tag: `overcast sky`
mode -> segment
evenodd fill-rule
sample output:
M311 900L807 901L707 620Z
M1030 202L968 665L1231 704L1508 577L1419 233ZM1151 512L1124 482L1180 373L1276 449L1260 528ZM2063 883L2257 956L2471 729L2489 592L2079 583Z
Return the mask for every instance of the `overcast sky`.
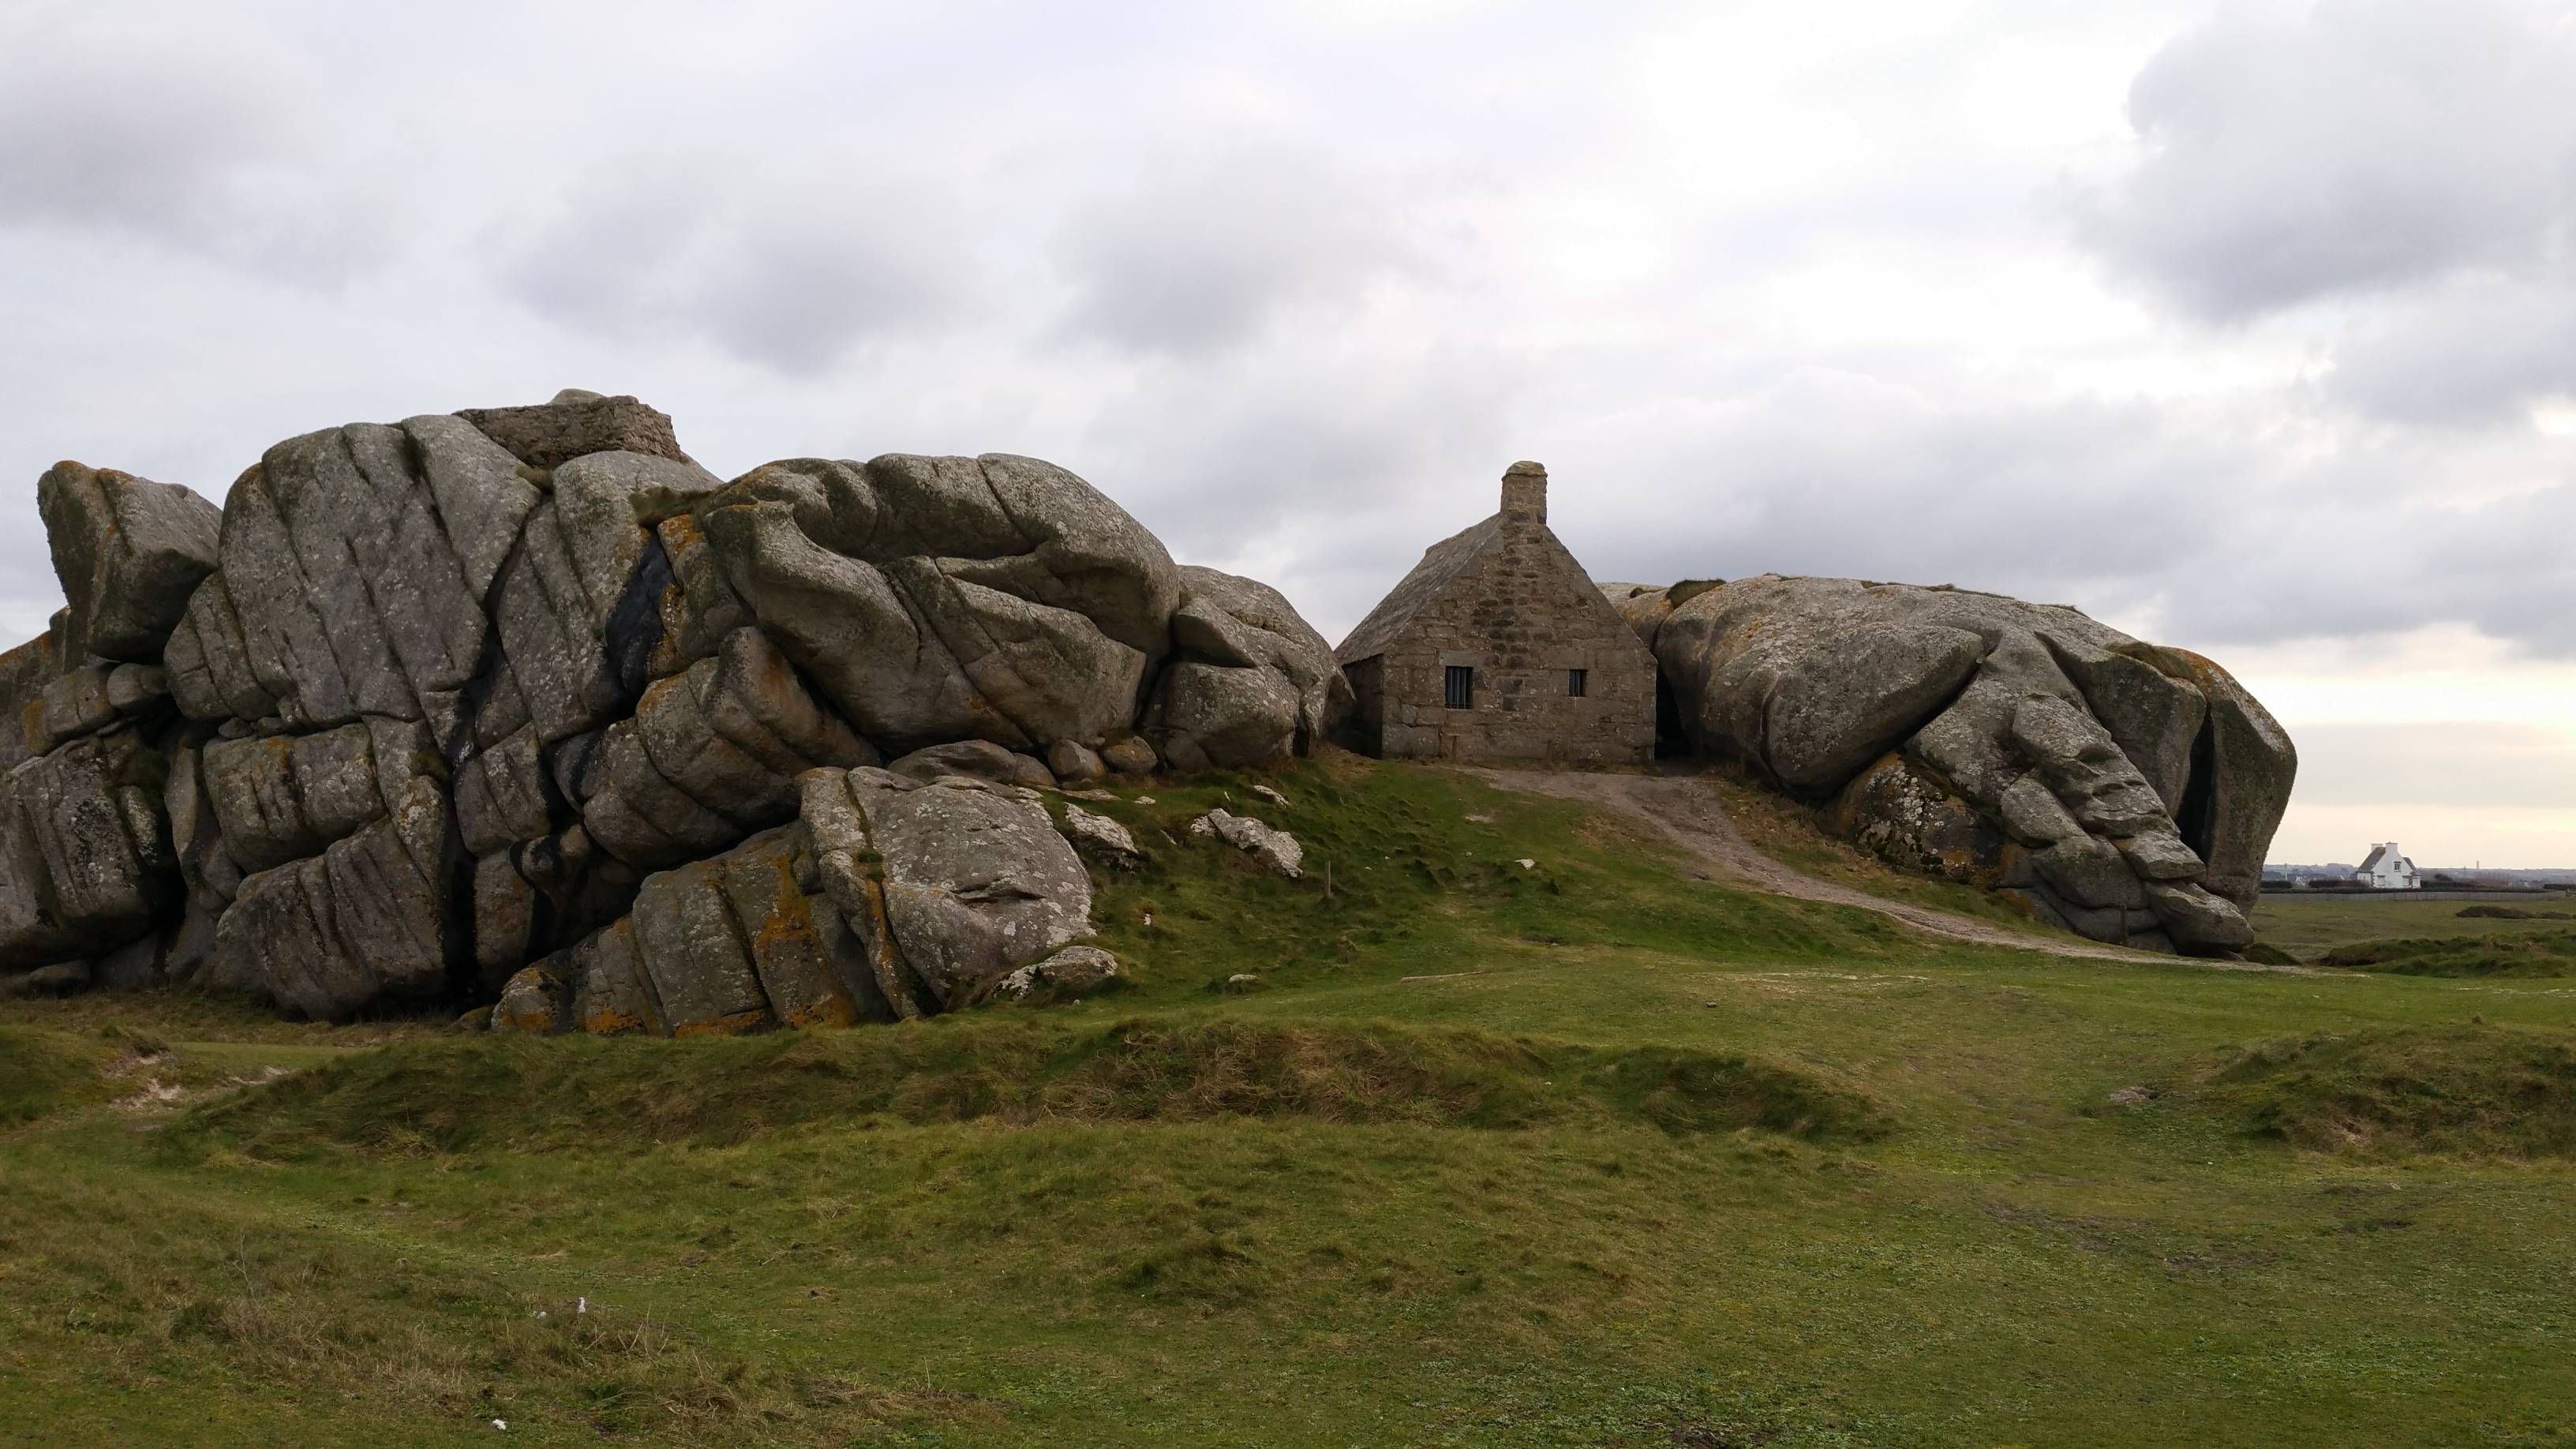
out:
M35 477L62 456L187 484L214 498L275 439L338 422L542 399L564 385L636 393L676 417L684 446L725 475L782 455L1016 451L1071 466L1136 513L1183 558L1268 578L1337 639L1433 540L1491 511L1499 472L1522 456L1550 466L1556 529L1602 579L1812 572L1971 586L2061 603L2229 664L2299 739L2303 778L2275 860L2351 860L2388 837L2424 863L2576 864L2576 9L2537 0L2208 5L2139 0L1484 5L1396 0L1280 5L137 4L0 0L0 510L0 625L22 638L59 603L32 505Z

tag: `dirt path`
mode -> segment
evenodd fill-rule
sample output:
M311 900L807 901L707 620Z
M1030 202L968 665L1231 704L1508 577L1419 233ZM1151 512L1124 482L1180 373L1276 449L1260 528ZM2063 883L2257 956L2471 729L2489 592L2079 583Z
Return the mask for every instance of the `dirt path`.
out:
M1467 772L1500 788L1570 799L1613 809L1647 822L1728 878L1764 892L1870 910L1924 933L1966 943L2038 951L2062 956L2147 964L2176 964L2179 958L2060 936L2018 932L1921 905L1889 899L1804 874L1760 852L1737 829L1714 788L1693 775L1633 775L1470 768ZM2248 969L2243 962L2197 962L2204 965Z

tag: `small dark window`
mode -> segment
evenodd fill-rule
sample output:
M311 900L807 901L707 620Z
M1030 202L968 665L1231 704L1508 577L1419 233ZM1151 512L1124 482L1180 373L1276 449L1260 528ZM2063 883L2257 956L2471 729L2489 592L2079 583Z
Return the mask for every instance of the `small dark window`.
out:
M1587 670L1578 668L1568 670L1567 692L1570 697L1582 697L1586 696Z
M1470 666L1453 666L1445 668L1445 695L1447 708L1466 709L1472 707L1473 670Z

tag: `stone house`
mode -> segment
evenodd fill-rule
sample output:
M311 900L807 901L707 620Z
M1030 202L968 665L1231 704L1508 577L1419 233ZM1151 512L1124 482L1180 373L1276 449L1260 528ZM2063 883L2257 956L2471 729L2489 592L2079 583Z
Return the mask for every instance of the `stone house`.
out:
M1369 613L1334 652L1357 697L1350 730L1359 748L1382 757L1607 764L1646 763L1654 754L1656 666L1652 655L1546 523L1546 472L1535 462L1519 462L1502 476L1500 512L1431 547L1411 572Z

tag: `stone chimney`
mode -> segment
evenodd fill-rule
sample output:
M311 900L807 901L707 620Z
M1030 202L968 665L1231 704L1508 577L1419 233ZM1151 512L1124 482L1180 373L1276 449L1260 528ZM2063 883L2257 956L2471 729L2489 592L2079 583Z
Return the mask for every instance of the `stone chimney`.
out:
M1501 515L1506 526L1544 526L1547 519L1546 503L1547 475L1543 465L1533 461L1520 461L1511 465L1501 479Z

